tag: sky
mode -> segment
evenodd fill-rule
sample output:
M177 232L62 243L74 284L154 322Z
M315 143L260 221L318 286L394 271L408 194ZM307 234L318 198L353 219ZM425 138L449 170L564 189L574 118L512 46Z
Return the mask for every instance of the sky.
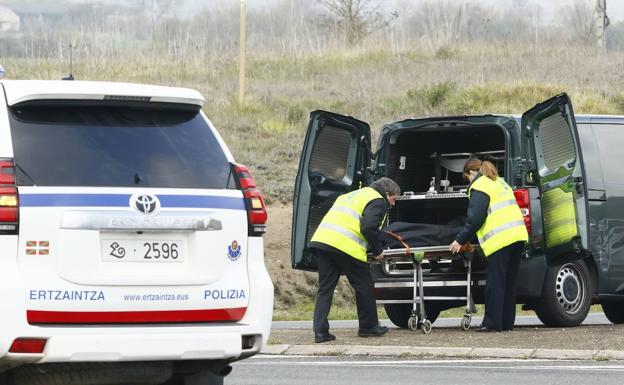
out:
M412 4L416 5L425 1L436 1L454 3L474 4L485 5L489 7L513 7L514 0L370 0L374 2L381 1L385 3L389 11L391 11L397 8L402 9ZM195 14L196 11L205 7L238 6L242 0L175 0L181 15ZM529 9L531 5L539 5L544 11L544 15L543 20L547 20L552 19L556 12L566 5L571 5L575 0L521 0L526 1L526 5ZM624 0L606 0L607 6L607 14L612 22L624 21ZM319 0L245 0L249 9L258 9L269 6L290 1L305 1L311 3L315 3ZM123 3L130 0L67 0L73 2L86 3ZM0 4L30 4L37 3L39 0L0 0ZM590 4L595 4L596 0L580 0L586 1ZM47 0L48 3L55 0ZM149 0L145 1L149 4Z
M543 8L546 14L545 19L551 18L557 10L564 6L572 4L574 0L527 0L527 5L536 4ZM619 21L624 21L624 0L606 0L607 4L607 14L612 22ZM503 6L512 7L513 0L445 0L452 2L474 3L495 6ZM260 7L264 7L268 5L275 4L286 0L246 0L248 8ZM425 0L385 0L389 7L393 7L397 3L407 4L412 3L416 4ZM213 4L228 2L238 4L241 0L207 0ZM586 0L590 2L594 2L594 0Z

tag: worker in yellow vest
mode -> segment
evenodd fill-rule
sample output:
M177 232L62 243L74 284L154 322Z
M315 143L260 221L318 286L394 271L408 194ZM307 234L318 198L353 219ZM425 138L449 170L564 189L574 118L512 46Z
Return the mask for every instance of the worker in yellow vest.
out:
M373 289L374 285L367 260L368 250L377 258L381 258L382 246L380 238L382 225L386 222L389 208L394 205L396 196L400 195L400 187L392 180L383 176L371 185L339 196L322 220L311 239L309 245L318 259L319 284L314 312L313 327L315 344L335 340L335 336L329 333L328 315L331 307L334 291L342 272L346 275L355 292L359 323L358 336L363 337L381 336L388 331L387 327L379 325Z
M449 247L452 253L458 252L462 245L470 241L476 233L480 246L487 259L487 265L485 296L485 313L482 323L476 331L482 332L497 331L512 331L515 322L516 300L516 281L521 257L528 235L523 218L512 189L498 174L496 167L490 162L477 159L470 159L464 164L463 175L470 183L468 188L469 202L466 225Z

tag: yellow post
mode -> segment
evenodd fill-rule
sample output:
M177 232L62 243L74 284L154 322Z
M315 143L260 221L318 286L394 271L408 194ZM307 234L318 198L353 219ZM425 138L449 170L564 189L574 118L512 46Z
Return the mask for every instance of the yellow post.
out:
M241 0L240 19L240 32L239 55L239 103L242 103L244 101L245 93L245 72L246 50L246 0Z

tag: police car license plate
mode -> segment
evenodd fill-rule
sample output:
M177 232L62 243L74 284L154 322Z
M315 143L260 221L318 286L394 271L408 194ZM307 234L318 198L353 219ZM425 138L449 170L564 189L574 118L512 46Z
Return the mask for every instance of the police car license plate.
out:
M162 262L169 263L182 262L184 259L184 246L181 240L102 240L102 253L103 261L108 262L116 261L137 262Z

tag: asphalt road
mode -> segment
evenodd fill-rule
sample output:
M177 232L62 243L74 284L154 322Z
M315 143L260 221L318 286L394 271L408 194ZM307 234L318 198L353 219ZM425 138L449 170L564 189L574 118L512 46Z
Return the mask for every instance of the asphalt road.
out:
M431 360L399 358L347 357L319 357L257 356L233 364L233 371L225 380L225 385L304 385L378 385L389 384L396 385L407 384L468 385L472 384L488 385L585 384L598 383L602 385L622 385L624 377L624 362L517 360Z
M312 329L312 321L274 321L272 324L272 329ZM582 325L606 325L611 324L603 313L589 313ZM536 316L518 316L514 325L519 326L538 326L543 325ZM460 324L461 318L438 318L433 325L436 328L452 327L457 328ZM354 329L358 327L357 320L334 320L330 322L330 329L334 329L347 328ZM474 316L470 322L473 327L480 325L482 318ZM391 327L395 327L388 319L380 320L381 325Z

